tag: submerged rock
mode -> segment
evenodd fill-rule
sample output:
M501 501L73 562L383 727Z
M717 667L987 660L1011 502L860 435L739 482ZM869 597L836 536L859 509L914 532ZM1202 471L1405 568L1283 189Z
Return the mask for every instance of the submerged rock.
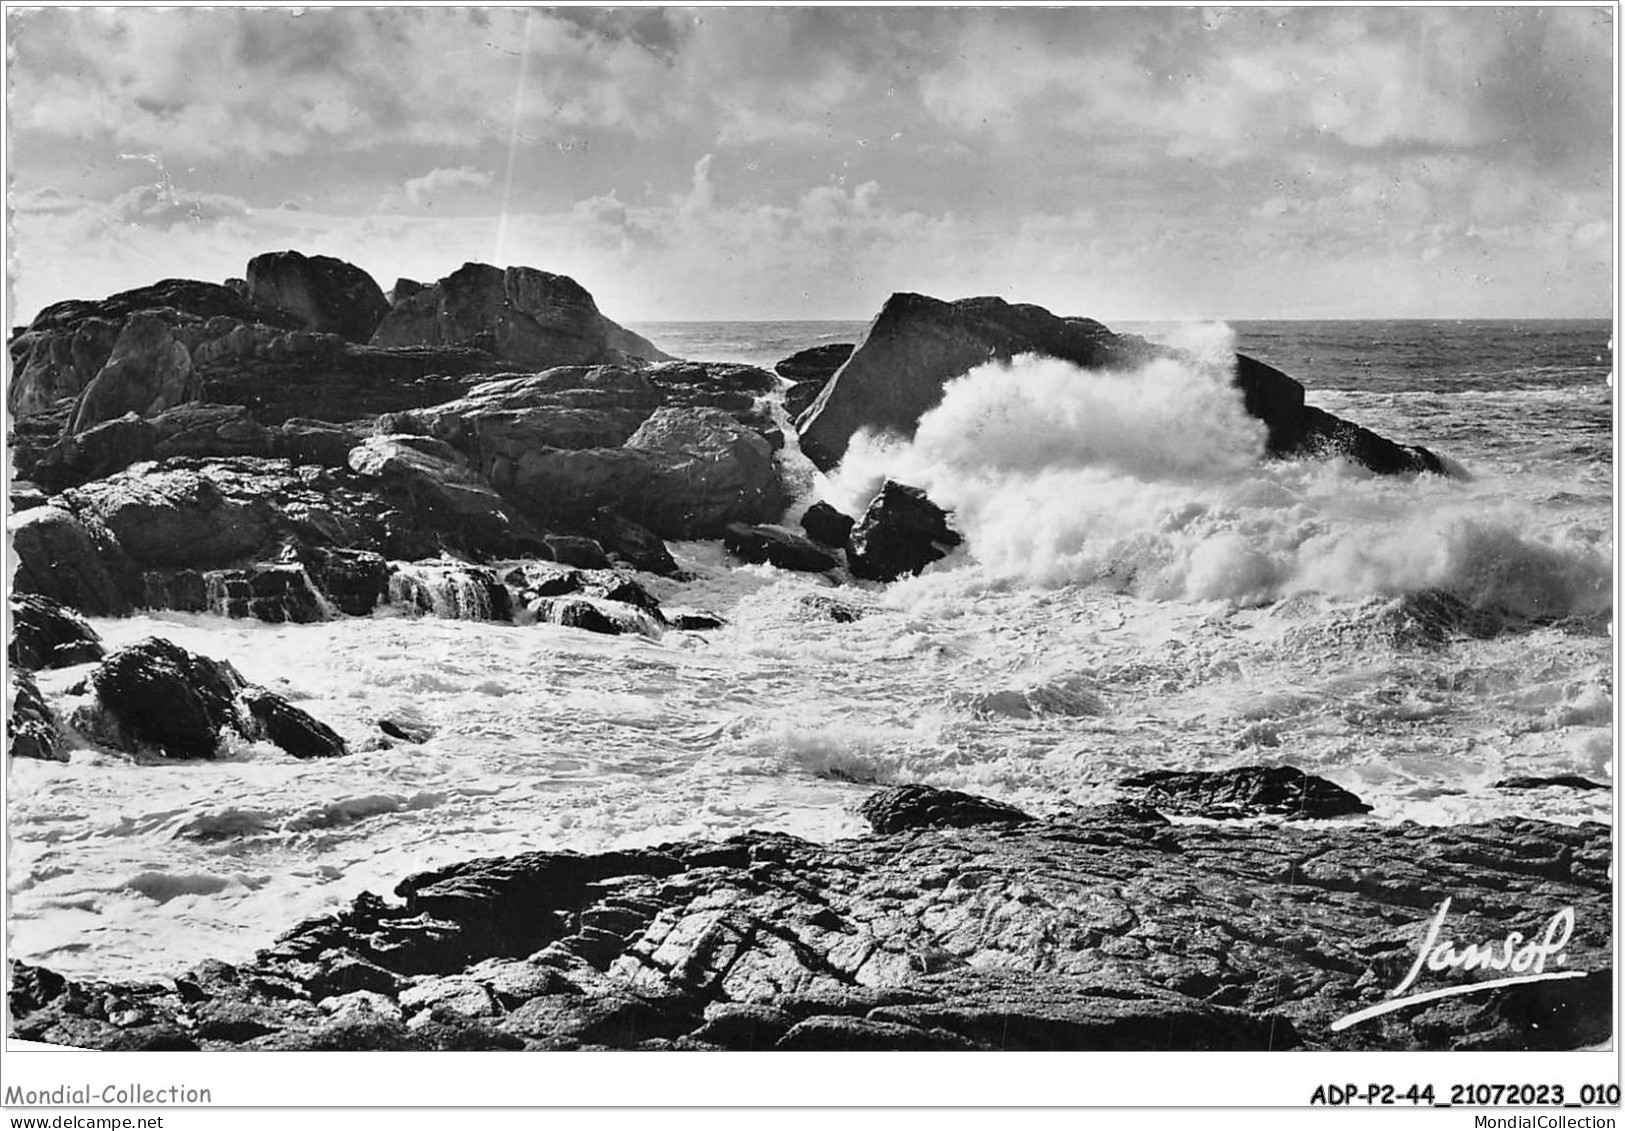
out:
M256 721L268 739L297 758L335 757L349 753L344 740L330 728L277 694L261 689L249 689L242 695L250 717Z
M726 527L723 533L723 543L728 552L745 561L756 563L767 562L781 569L805 572L826 572L839 568L839 560L826 549L815 544L810 540L778 526L734 523Z
M1292 767L1244 766L1221 771L1151 771L1124 779L1118 783L1121 788L1143 794L1145 803L1165 812L1194 815L1212 819L1233 819L1272 815L1303 819L1339 817L1369 812L1372 807L1334 783Z
M71 609L49 598L34 594L13 593L9 599L12 623L12 637L8 645L8 659L12 665L34 670L65 667L100 659L106 654L100 637L83 618Z
M942 558L962 541L960 535L948 527L946 513L929 500L919 489L888 480L849 537L847 557L852 576L871 580L891 581L906 574L917 574L932 562Z
M9 756L40 760L66 762L68 756L60 748L60 724L40 691L31 672L24 668L13 666L9 674L13 694L7 727Z
M593 854L539 852L453 864L402 880L393 903L365 893L340 912L299 923L245 966L148 985L82 987L35 967L13 975L13 1033L19 1038L103 1048L127 1039L97 1005L108 998L206 1048L589 1047L1063 1050L1218 1049L1568 1049L1606 1042L1612 1029L1611 848L1608 828L1508 819L1468 826L1174 825L1130 806L1105 806L1050 820L919 828L822 845L770 832ZM1537 936L1554 913L1573 910L1563 958L1578 977L1418 1002L1335 1032L1331 1023L1393 996L1446 897L1454 899L1447 930L1462 941ZM1427 973L1430 989L1497 977L1483 969ZM954 806L1008 818L1008 806L959 794ZM276 1009L258 1008L274 986Z

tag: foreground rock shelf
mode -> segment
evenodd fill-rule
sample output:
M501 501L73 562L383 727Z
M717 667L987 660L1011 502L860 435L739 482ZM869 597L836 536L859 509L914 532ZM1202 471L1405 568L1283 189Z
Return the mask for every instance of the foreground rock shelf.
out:
M208 962L167 984L73 984L42 968L14 966L11 1009L18 1038L107 1049L1047 1049L1571 1049L1611 1038L1609 830L1514 819L1450 828L1340 824L1174 825L1148 807L1121 803L1040 821L996 803L916 786L879 792L864 809L888 833L822 846L773 832L604 854L538 853L457 864L403 880L394 903L366 893L339 915L302 922L244 967ZM1556 914L1573 909L1573 933L1548 965L1584 976L1479 991L1406 1007L1333 1033L1333 1021L1387 1000L1408 973L1444 899L1453 901L1435 942L1493 943L1498 957L1510 931L1539 940ZM1424 970L1409 993L1506 975L1494 970Z

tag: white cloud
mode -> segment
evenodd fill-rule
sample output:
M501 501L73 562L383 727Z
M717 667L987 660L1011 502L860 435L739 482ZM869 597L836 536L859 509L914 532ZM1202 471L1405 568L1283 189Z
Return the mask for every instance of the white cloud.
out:
M437 168L421 176L407 180L401 189L406 201L414 207L433 207L443 198L456 195L463 190L484 188L490 185L493 178L491 173L466 166L450 168Z

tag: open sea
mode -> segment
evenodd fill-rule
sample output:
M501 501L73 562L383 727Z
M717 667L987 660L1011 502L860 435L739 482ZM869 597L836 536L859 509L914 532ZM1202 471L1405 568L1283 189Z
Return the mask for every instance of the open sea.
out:
M852 512L887 473L918 485L951 510L967 544L918 578L883 587L732 563L715 543L672 546L693 580L642 579L665 604L712 610L729 622L718 632L611 638L546 624L499 624L420 617L399 610L299 627L169 613L93 622L111 648L155 633L231 664L338 729L357 751L347 758L303 763L266 744L241 743L214 762L176 762L79 747L67 765L16 760L8 785L11 956L79 976L138 978L170 975L205 957L242 961L288 926L425 868L473 857L542 849L596 850L765 828L826 840L866 831L853 809L879 783L922 782L989 795L1041 814L1112 798L1116 780L1140 771L1287 763L1331 779L1374 805L1369 821L1457 823L1516 813L1566 822L1613 818L1613 398L1611 323L1363 321L1114 326L1187 345L1194 360L1116 376L1028 358L956 381L911 442L861 441L833 477L819 475L790 444L784 459L803 506L821 496ZM1382 479L1339 462L1259 462L1263 428L1242 413L1220 360L1234 347L1303 381L1310 402L1397 440L1427 445L1465 472L1457 478ZM633 324L674 356L770 364L808 345L859 339L862 322ZM1496 613L1510 631L1438 642L1407 628L1407 601L1434 590ZM424 745L377 749L377 717L412 717L434 732ZM1496 789L1508 776L1579 774L1610 789ZM84 668L42 673L39 683L65 717ZM864 615L838 624L817 603L832 596Z

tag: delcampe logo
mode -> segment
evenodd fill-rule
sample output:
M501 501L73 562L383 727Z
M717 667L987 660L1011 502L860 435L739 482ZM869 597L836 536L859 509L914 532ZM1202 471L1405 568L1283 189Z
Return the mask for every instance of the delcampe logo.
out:
M1443 933L1452 900L1448 897L1441 902L1406 977L1389 993L1391 999L1340 1018L1329 1027L1334 1032L1408 1006L1455 996L1472 994L1512 985L1585 977L1585 970L1547 970L1548 965L1559 967L1566 965L1565 948L1574 930L1575 910L1568 906L1553 914L1539 937L1526 939L1522 932L1511 932L1499 941L1460 944ZM1439 973L1457 969L1505 971L1505 977L1458 984L1407 994L1425 971Z

